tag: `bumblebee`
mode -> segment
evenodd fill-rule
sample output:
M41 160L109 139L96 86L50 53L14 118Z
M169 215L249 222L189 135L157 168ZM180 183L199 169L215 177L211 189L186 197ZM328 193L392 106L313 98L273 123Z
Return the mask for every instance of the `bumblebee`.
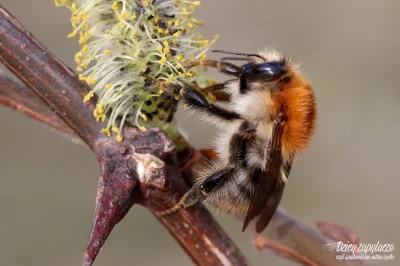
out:
M300 71L298 66L293 60L274 50L269 50L251 54L216 50L215 52L229 54L234 57L192 63L189 67L204 66L216 68L221 72L235 78L224 83L216 84L204 90L209 91L224 90L230 97L230 108L226 109L209 101L193 86L182 81L183 85L158 83L167 92L181 98L192 111L204 114L205 119L217 125L222 130L214 145L218 156L218 161L199 174L194 185L175 207L159 214L167 215L201 201L214 205L227 214L244 217L243 232L251 221L255 220L255 228L258 233L263 231L272 217L280 201L296 154L306 149L312 135L316 119L316 107L314 94L310 84ZM239 66L227 61L243 60L247 63Z

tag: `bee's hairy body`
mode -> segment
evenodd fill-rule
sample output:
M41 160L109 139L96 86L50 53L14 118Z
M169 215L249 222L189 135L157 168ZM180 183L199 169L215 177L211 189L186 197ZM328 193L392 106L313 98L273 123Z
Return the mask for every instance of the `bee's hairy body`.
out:
M200 173L193 187L180 202L180 207L187 207L199 200L203 200L216 206L221 210L229 214L240 216L246 215L244 229L256 216L260 217L256 227L257 231L262 231L268 223L280 200L295 154L304 150L307 146L314 128L316 115L314 95L310 85L300 72L294 62L275 51L268 51L255 54L240 54L248 56L249 62L241 67L222 61L210 61L204 64L213 67L217 67L220 71L237 77L237 79L226 83L223 90L230 95L230 111L221 108L205 102L197 96L193 96L187 91L179 90L187 104L195 110L205 114L204 118L216 124L221 128L221 132L215 143L215 147L218 154L218 161Z

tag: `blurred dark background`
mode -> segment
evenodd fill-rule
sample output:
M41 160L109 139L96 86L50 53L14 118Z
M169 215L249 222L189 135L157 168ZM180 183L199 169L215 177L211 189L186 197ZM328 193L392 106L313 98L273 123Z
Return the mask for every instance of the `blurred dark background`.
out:
M205 19L206 25L201 31L210 38L217 33L222 35L214 48L252 53L269 45L295 57L314 86L318 102L318 126L311 148L295 163L281 206L310 226L317 220L327 220L350 227L358 233L364 243L377 243L400 244L399 190L400 182L398 167L400 140L400 96L399 87L400 77L398 73L400 38L400 2L394 0L380 1L371 0L357 1L276 1L254 0L250 1L226 0L213 1L207 0L198 8L197 17ZM7 108L0 107L1 130L0 135L0 265L69 265L80 265L91 227L99 169L94 154L85 147L76 145L37 122ZM97 259L96 265L190 265L191 261L163 227L143 207L135 206L127 216L116 228ZM55 8L53 0L2 0L1 3L59 58L73 68L73 55L78 49L77 40L65 38L71 30L69 11L65 8ZM252 245L252 235L241 232L241 224L219 214L217 218L254 265L295 265L266 253L259 253ZM195 147L209 147L216 129L201 123L181 112L177 117ZM393 261L381 264L399 266L399 258ZM227 79L213 71L211 75L220 80ZM209 59L220 56L209 54Z

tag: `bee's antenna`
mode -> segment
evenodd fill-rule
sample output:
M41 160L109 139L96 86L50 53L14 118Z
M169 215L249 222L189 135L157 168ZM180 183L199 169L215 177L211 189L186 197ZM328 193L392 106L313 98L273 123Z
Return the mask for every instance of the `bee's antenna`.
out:
M240 55L248 57L252 57L251 56L257 57L261 59L266 60L263 57L258 54L251 54L235 52L231 51L221 50L212 50L212 52L216 53L220 53L236 55Z
M232 60L241 61L248 61L251 59L247 57L224 57L219 60L226 61Z

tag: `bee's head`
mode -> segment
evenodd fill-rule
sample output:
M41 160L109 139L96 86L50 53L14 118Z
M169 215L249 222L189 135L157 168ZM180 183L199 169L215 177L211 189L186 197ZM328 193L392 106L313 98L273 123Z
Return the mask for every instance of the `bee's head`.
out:
M253 90L259 90L256 88L271 89L277 87L273 85L282 82L286 83L290 79L287 74L291 64L282 54L274 50L267 51L253 54L242 53L220 50L216 50L212 52L216 52L242 56L246 57L226 57L221 60L243 60L250 61L241 67L241 71L237 71L236 75L239 79L239 90L240 94L246 94Z
M240 93L247 93L251 88L250 84L253 82L263 83L267 83L277 81L287 73L287 67L284 59L280 61L269 61L258 63L253 62L246 64L242 66L242 73L240 77Z
M268 81L275 80L279 78L284 74L287 72L286 66L284 61L279 62L271 61L273 62L253 63L249 63L242 66L242 75L246 77L247 79L252 80L260 80L260 81L264 80Z

